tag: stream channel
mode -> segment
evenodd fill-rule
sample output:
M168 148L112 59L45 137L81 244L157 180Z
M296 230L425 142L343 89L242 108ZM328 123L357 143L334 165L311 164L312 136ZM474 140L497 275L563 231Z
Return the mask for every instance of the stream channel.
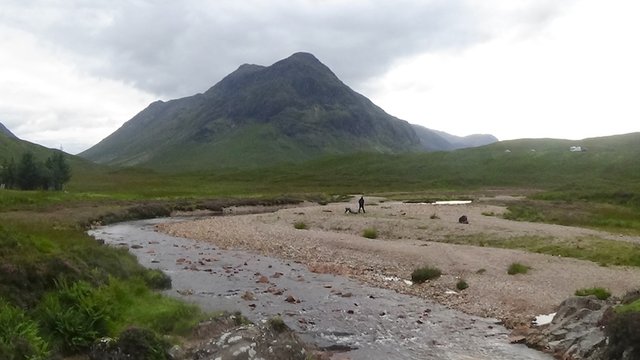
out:
M160 222L188 220L172 218L128 222L102 227L89 231L91 236L113 246L126 246L145 267L160 269L171 277L173 288L165 294L197 304L206 311L240 311L252 322L259 323L277 315L304 340L322 348L343 351L345 356L350 359L549 359L553 357L518 344L510 344L507 337L509 332L495 320L468 315L416 297L400 294L390 290L371 287L345 277L310 272L303 264L263 256L248 252L217 249L213 244L169 236L155 231L154 226Z

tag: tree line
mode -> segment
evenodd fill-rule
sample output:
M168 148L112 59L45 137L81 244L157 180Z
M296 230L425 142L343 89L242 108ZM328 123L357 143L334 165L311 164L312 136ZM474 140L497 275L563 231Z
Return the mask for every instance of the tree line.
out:
M71 176L71 169L64 156L61 151L56 151L43 162L36 159L32 152L25 152L17 164L12 157L10 160L5 160L0 168L0 184L9 189L34 190L38 189L49 190L63 190L64 184L70 180Z

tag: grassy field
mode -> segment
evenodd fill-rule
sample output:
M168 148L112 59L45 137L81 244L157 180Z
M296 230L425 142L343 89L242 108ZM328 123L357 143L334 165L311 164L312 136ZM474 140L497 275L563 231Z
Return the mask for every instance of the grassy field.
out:
M143 169L114 169L96 165L75 157L69 157L73 176L63 192L0 190L0 289L0 329L23 329L34 359L44 358L45 354L70 354L84 351L91 340L99 336L115 336L128 326L138 326L158 333L179 335L203 316L197 310L156 295L151 290L168 285L163 274L142 269L128 252L101 246L85 234L86 227L94 221L107 222L167 215L171 210L218 209L225 203L293 202L303 200L325 202L344 198L345 194L378 194L401 200L444 198L471 198L498 193L528 195L527 200L511 205L507 217L516 220L537 221L596 228L627 234L640 234L640 145L640 133L625 136L586 140L579 142L556 140L524 140L503 142L484 147L450 152L395 155L365 154L326 157L299 164L291 164L268 168L205 170L191 173L159 172ZM586 259L605 265L640 265L638 249L629 245L584 238L569 244L543 238L519 238L497 241L488 238L470 237L448 240L455 243L523 249L528 251ZM20 345L7 331L0 330L0 352L8 353ZM88 329L73 323L73 319L86 319L97 327ZM576 153L568 151L570 145L583 145L589 151ZM47 151L39 148L37 156L46 157ZM11 147L14 155L25 149Z

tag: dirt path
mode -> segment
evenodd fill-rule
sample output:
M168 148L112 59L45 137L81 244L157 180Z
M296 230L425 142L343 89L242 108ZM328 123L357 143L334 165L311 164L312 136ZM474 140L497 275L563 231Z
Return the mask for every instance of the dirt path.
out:
M620 267L602 267L591 262L503 249L448 244L437 242L451 236L483 236L492 237L535 236L569 239L593 236L614 240L640 242L640 238L626 237L579 228L535 223L509 221L489 214L499 214L505 211L503 207L481 203L465 205L408 204L369 199L366 214L344 214L345 206L358 207L351 204L335 204L284 209L274 213L217 217L201 220L159 225L160 230L173 235L211 242L222 248L252 250L266 255L294 260L304 263L313 271L347 275L377 286L427 298L474 315L503 319L509 326L528 321L536 315L551 313L560 302L574 293L576 289L596 286L608 288L615 296L640 286L640 269ZM413 270L426 264L440 268L444 274L437 280L420 285L410 285L405 282ZM533 268L526 275L508 275L506 271L512 262L520 262ZM361 236L364 228L375 228L378 232L378 239L368 239ZM470 287L463 291L455 290L458 279L464 279ZM459 224L456 219L463 214L469 218L469 224ZM302 222L307 225L307 230L294 229L294 222Z

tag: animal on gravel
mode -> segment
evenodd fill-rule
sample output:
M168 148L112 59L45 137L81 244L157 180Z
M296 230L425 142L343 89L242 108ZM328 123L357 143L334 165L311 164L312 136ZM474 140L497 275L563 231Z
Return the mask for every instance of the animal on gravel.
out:
M350 208L349 207L345 207L345 214L349 213L350 214L355 214L357 213Z
M459 223L464 224L469 224L468 219L466 215L462 215L464 216L461 216L458 220Z

